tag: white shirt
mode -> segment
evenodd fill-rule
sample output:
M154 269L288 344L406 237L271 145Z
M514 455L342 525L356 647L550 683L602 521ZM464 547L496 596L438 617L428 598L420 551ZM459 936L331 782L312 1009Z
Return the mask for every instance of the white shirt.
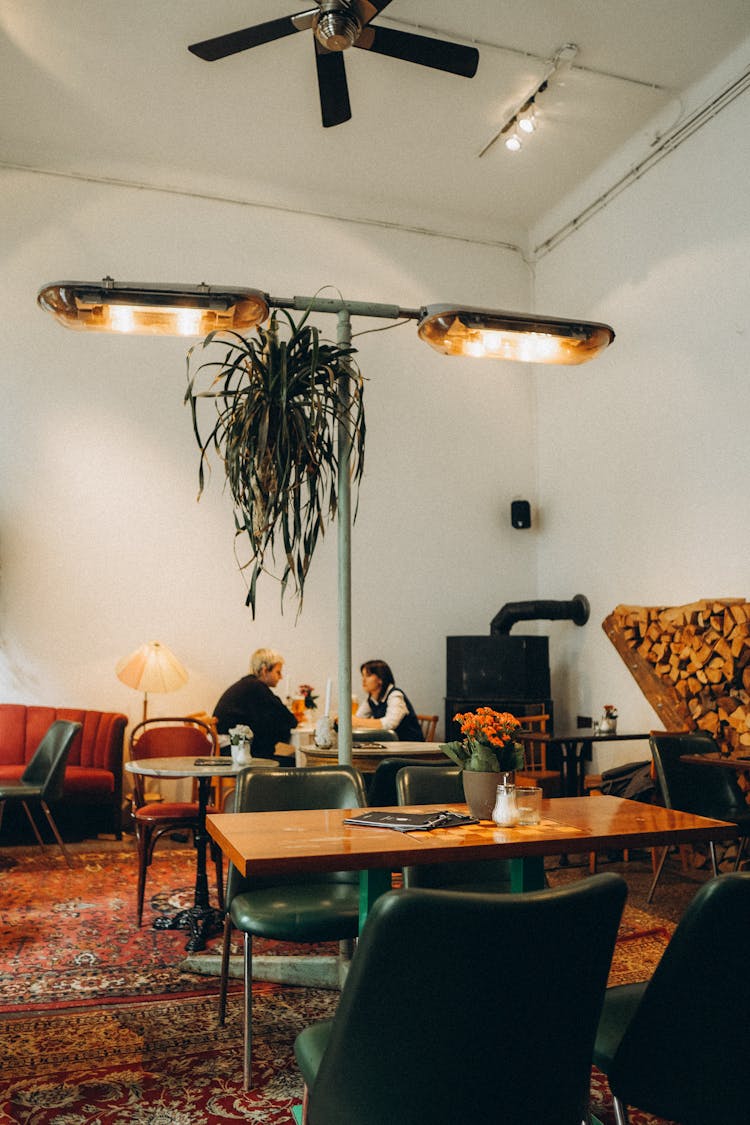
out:
M390 685L385 695L386 707L386 712L380 721L384 730L395 730L407 714L408 710L401 690ZM358 708L356 717L369 718L373 717L367 698Z

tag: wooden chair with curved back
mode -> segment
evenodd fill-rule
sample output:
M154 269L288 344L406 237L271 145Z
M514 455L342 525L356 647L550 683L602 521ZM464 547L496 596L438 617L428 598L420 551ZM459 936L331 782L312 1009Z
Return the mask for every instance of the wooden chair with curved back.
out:
M146 874L159 838L170 832L187 831L194 833L198 825L198 800L146 802L143 775L133 775L133 802L131 812L134 827L138 859L137 920L141 926L145 891ZM209 725L196 717L181 716L149 719L136 725L130 734L129 753L131 761L150 758L199 757L213 756L217 746L215 735ZM211 853L215 868L219 901L223 902L223 874L221 849L211 840ZM216 806L209 806L208 813L220 811Z
M429 715L419 713L417 717L421 727L425 742L431 742L435 740L435 735L438 719L438 714Z

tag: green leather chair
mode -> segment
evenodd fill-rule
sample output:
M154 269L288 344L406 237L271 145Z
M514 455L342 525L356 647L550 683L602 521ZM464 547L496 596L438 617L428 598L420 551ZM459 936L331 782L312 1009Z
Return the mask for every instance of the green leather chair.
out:
M750 830L750 811L734 772L728 769L681 762L681 756L718 753L718 746L709 734L692 732L687 734L651 734L650 742L657 779L665 807L693 814L736 823L740 834L735 869L739 866ZM663 848L647 898L648 903L652 901L669 849ZM719 874L714 841L710 841L709 846L714 876Z
M391 1125L395 1122L452 1125L464 1122L533 1123L537 1125L579 1125L587 1119L593 1042L626 891L624 879L608 872L558 889L515 895L471 894L422 889L390 891L377 900L367 920L333 1020L306 1028L295 1040L295 1055L306 1086L304 1117L310 1125Z
M510 863L505 860L477 860L471 861L407 866L403 868L404 887L429 887L461 891L475 891L507 893L511 890ZM401 768L396 777L398 805L449 804L465 801L461 777L462 771L458 766L447 764L438 766L412 765Z
M445 762L425 762L421 759L405 757L388 757L379 762L374 772L366 778L368 805L375 808L393 806L399 802L396 787L396 778L399 771L406 766L422 766L426 768L438 768L442 769L451 764L446 757Z
M0 828L6 803L15 801L20 802L24 809L40 847L44 850L44 844L28 803L37 802L42 809L69 868L72 863L47 802L59 801L63 795L66 765L74 737L81 728L82 723L64 720L55 720L49 727L23 772L19 780L0 783Z
M724 874L703 885L684 914L650 982L612 987L606 993L594 1051L594 1063L607 1075L615 1101L616 1123L628 1125L627 1105L682 1125L726 1125L750 1122L750 1097L747 1086L747 1029L750 1024L750 977L747 962L747 943L750 932L750 872Z
M219 1023L223 1025L225 1019L231 934L234 927L244 934L244 1087L251 1088L252 1008L252 936L291 942L318 942L355 939L359 926L359 873L355 871L294 874L284 878L245 877L230 863L225 898L227 912L224 927L220 982ZM234 797L234 812L292 811L310 809L365 807L364 779L358 770L345 766L267 770L245 770L239 775Z

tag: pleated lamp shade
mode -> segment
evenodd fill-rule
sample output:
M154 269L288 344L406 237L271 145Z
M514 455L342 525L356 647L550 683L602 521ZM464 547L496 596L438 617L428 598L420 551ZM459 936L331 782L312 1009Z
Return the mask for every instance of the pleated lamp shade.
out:
M116 674L121 681L135 690L144 691L144 701L143 720L147 719L147 697L149 692L164 693L176 690L188 681L188 674L169 648L159 642L149 642L119 662L116 667Z

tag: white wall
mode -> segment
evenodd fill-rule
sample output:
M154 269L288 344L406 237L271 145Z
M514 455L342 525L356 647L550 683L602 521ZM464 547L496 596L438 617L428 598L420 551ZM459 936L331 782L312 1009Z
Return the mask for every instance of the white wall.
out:
M4 171L0 204L3 309L0 336L2 367L0 550L0 700L123 710L137 720L142 701L113 674L117 660L152 638L169 645L189 670L189 683L175 694L151 697L153 715L212 707L223 687L245 672L249 653L261 644L281 649L293 686L305 680L322 689L337 667L335 528L316 556L299 620L292 602L281 617L274 583L261 582L257 622L244 606L245 585L234 564L232 512L218 465L205 498L196 504L198 458L184 395L186 346L181 340L68 333L35 307L35 294L43 283L64 279L150 280L254 285L281 296L308 295L329 282L351 298L412 306L439 299L526 309L531 295L528 269L517 256L481 245L58 177ZM389 660L417 709L442 711L446 634L485 633L497 609L507 600L535 597L535 533L510 528L510 500L522 496L535 502L535 440L529 369L442 358L417 340L414 324L361 337L360 365L367 381L368 435L367 468L353 540L353 663L377 656ZM382 326L384 321L354 321L354 331ZM323 318L323 329L333 336L336 320Z
M621 727L640 730L661 724L599 625L616 604L676 605L711 596L747 597L750 526L747 517L750 310L750 197L747 186L750 175L750 96L744 94L536 265L536 306L611 322L618 336L610 350L589 367L538 374L539 498L544 520L539 545L540 586L545 597L567 596L574 589L590 597L592 620L583 630L557 624L551 632L554 694L561 722L580 713L599 715L604 702L619 705Z

